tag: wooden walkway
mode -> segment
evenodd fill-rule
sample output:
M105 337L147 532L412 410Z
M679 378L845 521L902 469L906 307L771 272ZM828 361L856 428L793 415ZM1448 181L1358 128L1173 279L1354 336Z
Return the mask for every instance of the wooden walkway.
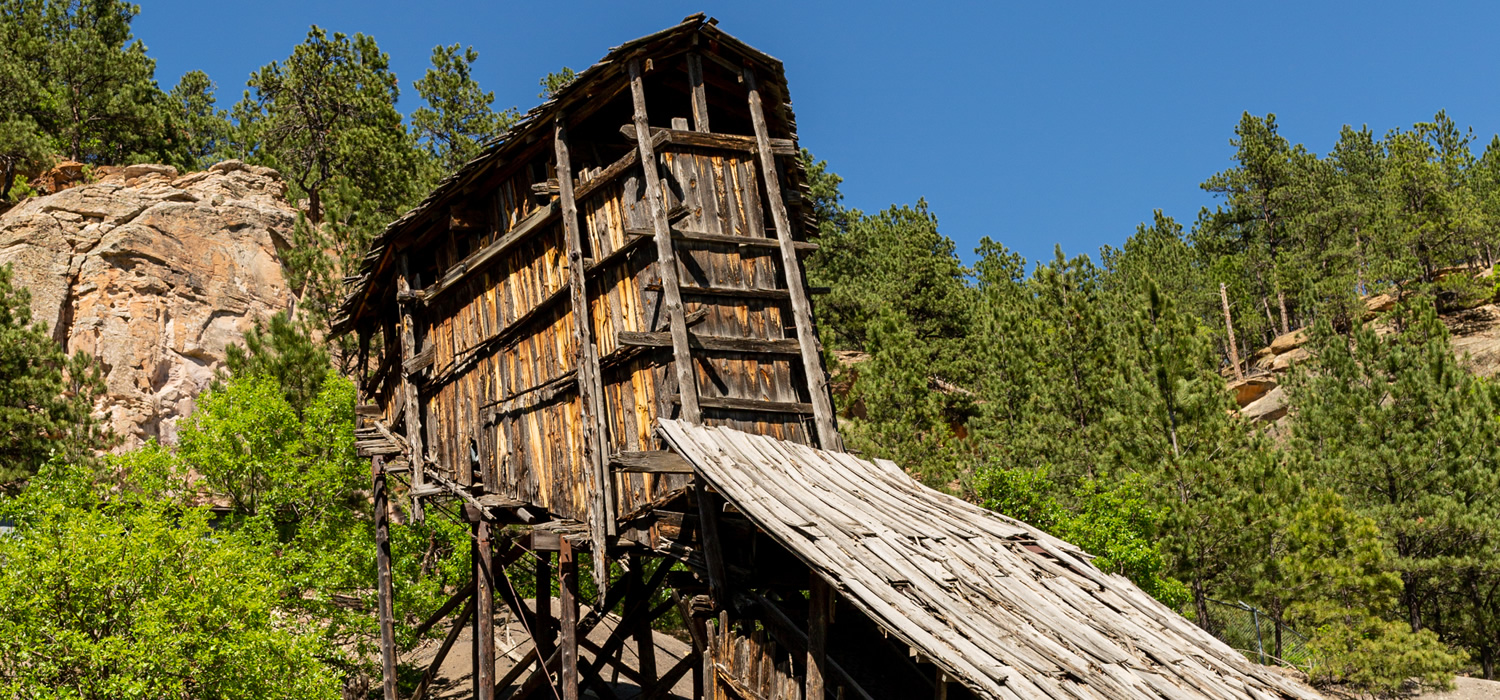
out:
M1081 550L1028 525L922 486L889 460L873 461L735 430L662 419L661 434L733 506L805 562L843 597L950 677L984 698L1220 698L1224 699L1317 698L1315 694L1256 664L1150 597L1123 577L1101 573Z

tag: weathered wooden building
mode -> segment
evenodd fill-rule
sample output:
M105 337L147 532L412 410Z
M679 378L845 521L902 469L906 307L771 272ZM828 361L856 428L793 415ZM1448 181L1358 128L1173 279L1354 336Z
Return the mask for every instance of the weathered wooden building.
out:
M1025 525L921 487L894 465L842 453L801 262L817 246L783 65L698 17L613 49L451 177L375 241L351 287L337 330L357 334L371 369L362 379L360 450L373 457L381 568L380 613L386 640L386 698L395 697L388 550L384 537L389 477L409 518L457 504L473 527L475 581L438 615L464 608L480 649L492 650L496 594L534 633L532 652L509 678L495 678L492 652L476 654L476 697L533 697L555 683L562 698L615 695L599 672L612 665L656 699L690 672L699 697L785 698L1032 697L1306 697L1307 692L1255 666L1121 579L1098 572L1081 551ZM651 593L670 585L690 623L695 653L672 669L623 668L621 649L650 643ZM608 641L580 662L579 637L600 621L597 613L579 620L574 552L622 562L619 581L594 566L601 596L594 610L620 609L624 617ZM533 611L515 599L503 572L523 556L562 591L556 606L544 596ZM689 577L642 564L659 556L688 565ZM499 536L497 525L523 526L524 537Z

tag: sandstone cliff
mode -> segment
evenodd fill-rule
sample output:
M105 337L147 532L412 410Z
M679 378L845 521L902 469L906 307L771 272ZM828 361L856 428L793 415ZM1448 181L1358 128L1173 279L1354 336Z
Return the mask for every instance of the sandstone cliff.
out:
M100 181L30 199L0 216L0 264L12 264L16 282L31 289L33 318L45 322L68 352L86 352L100 360L106 372L107 393L98 408L128 448L155 436L165 442L175 442L177 420L191 411L194 397L210 384L223 362L226 345L238 342L254 321L290 306L292 296L281 270L280 255L290 236L296 212L284 201L286 188L276 171L227 160L205 171L179 177L171 166L143 165L104 169Z

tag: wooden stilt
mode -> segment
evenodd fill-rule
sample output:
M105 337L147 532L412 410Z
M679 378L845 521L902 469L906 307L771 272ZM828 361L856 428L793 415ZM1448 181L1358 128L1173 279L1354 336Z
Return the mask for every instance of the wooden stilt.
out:
M404 402L405 438L412 449L408 457L411 464L411 486L414 493L425 491L425 454L423 446L418 390L409 376L405 363L414 361L417 351L412 306L409 262L404 254L400 259L401 274L397 279L397 283L400 311L401 365L400 370L402 398ZM413 519L419 522L425 518L422 497L413 494L411 501Z
M590 500L588 515L592 551L602 562L607 551L606 538L615 534L611 475L607 469L605 430L606 419L597 349L592 338L591 310L588 295L581 236L573 189L573 178L564 117L560 114L554 121L554 147L556 171L559 184L559 200L567 252L573 332L576 345L576 375L580 401L580 417L585 485ZM596 567L593 580L601 592L607 588L607 569Z
M579 700L578 647L578 610L576 562L571 544L564 538L560 544L559 561L559 592L561 636L561 662L560 676L563 700Z
M643 689L655 684L657 676L652 620L644 619L636 627L633 634L638 656L638 669ZM629 577L627 585L632 589L627 593L627 609L637 604L649 604L652 591L645 589L645 582L642 559L633 550L628 556Z
M710 132L708 109L705 86L703 80L702 58L695 52L689 52L686 56L690 86L692 91L692 112L695 131L705 133Z
M718 529L718 501L716 496L708 492L700 476L695 481L695 496L700 522L700 532L701 544L707 567L714 607L721 609L727 607L730 601L727 589L726 570L723 559Z
M552 609L552 578L551 551L535 551L537 561L535 567L535 598L536 620L533 635L538 650L539 664L551 655L555 648L556 624Z
M377 600L380 631L383 680L383 700L397 700L393 600L388 522L388 498L383 456L376 456L372 458L373 506L377 552Z
M810 577L810 602L808 628L807 666L804 698L808 700L823 700L825 690L827 629L831 610L831 589L822 577L814 573Z
M477 517L473 525L476 592L475 596L476 610L474 633L476 654L474 660L475 700L494 700L495 674L494 630L493 626L494 610L494 580L492 568L492 548L490 538L490 524L482 517Z

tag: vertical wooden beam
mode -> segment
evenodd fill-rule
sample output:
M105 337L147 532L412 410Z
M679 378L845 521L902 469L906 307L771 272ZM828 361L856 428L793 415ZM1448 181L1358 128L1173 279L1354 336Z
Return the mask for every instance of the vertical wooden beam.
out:
M407 256L403 253L400 257L401 274L396 279L401 319L401 362L398 367L401 378L402 399L404 403L405 437L411 447L411 491L419 493L424 490L426 461L423 446L418 389L406 374L405 364L416 356L416 351L412 309L414 301L411 297L411 275ZM411 497L413 519L419 522L425 519L420 496Z
M533 550L537 560L535 568L535 596L536 620L533 635L538 651L539 663L549 657L554 650L555 624L552 609L551 589L552 581L551 552Z
M564 117L559 114L554 123L554 143L561 215L567 247L570 293L576 349L577 378L581 405L583 460L587 472L585 481L591 503L588 516L593 556L604 562L607 552L606 538L615 534L611 474L607 467L605 449L606 416L603 405L603 389L597 353L593 340L584 264ZM594 567L594 579L599 591L604 593L608 584L607 567Z
M377 602L381 641L384 700L397 700L392 578L388 523L388 502L386 476L383 456L375 456L372 460L372 487L377 555Z
M776 160L772 151L761 98L752 69L745 67L743 73L749 96L749 104L768 201L771 208L793 313L801 357L807 378L820 447L825 450L842 451L843 445L837 430L827 380L819 352L801 265L794 247L793 233L779 180Z
M831 611L831 588L821 576L814 572L810 576L810 602L808 626L808 642L805 687L804 697L808 700L823 700L825 693L827 629Z
M695 498L699 515L699 531L700 541L708 571L712 601L715 607L721 609L727 607L730 601L727 589L727 575L718 528L718 498L708 491L701 476L695 477Z
M686 57L690 87L692 92L692 113L694 124L694 130L700 132L710 132L708 109L701 56L695 52L689 52Z
M560 544L559 561L559 590L561 641L561 663L560 676L563 700L579 700L578 639L578 606L576 565L572 545L564 538Z
M657 266L672 337L674 367L681 403L681 418L690 423L701 424L701 418L695 372L691 355L680 290L676 258L666 211L665 189L661 182L650 133L647 115L640 58L630 60L628 67L631 82L637 145L646 183L648 203L653 223L654 237L658 255Z
M495 683L494 616L494 584L492 550L489 522L476 509L473 527L474 537L473 553L476 587L475 598L476 606L474 632L475 644L474 673L476 700L493 700Z
M637 669L643 681L643 688L649 688L658 680L653 633L650 616L646 615L632 632L637 651L638 661ZM643 566L643 561L635 551L630 551L627 562L629 572L626 610L631 610L635 604L650 607L650 598L654 591L646 590ZM664 560L660 566L670 566Z

